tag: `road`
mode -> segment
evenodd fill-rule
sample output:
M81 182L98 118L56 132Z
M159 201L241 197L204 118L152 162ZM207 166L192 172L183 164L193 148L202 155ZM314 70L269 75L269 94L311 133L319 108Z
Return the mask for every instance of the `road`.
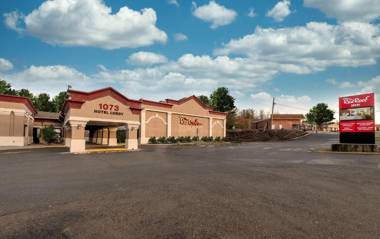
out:
M0 238L380 238L380 155L368 155L338 154L316 152L316 149L326 148L338 138L332 134L320 134L293 141L235 144L202 147L198 146L147 147L142 152L80 155L71 155L60 149L25 150L0 152Z

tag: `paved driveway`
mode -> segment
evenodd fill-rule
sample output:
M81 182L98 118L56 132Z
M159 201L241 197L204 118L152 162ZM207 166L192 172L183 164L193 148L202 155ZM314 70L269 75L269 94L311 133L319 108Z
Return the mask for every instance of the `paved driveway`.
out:
M0 238L380 238L380 156L319 153L311 151L326 147L337 140L337 135L320 134L293 141L238 144L219 146L197 147L192 146L164 148L148 146L143 152L81 155L70 155L59 149L48 149L0 152Z

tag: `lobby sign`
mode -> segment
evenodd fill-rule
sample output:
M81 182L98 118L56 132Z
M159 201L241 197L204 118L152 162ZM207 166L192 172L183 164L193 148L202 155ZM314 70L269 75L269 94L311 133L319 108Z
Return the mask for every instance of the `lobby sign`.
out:
M116 115L121 116L124 114L121 112L119 112L120 108L119 105L111 104L106 104L100 103L98 109L94 109L94 113L101 114L112 115Z
M341 143L374 143L375 127L375 112L374 108L375 104L375 97L374 93L369 93L367 94L355 95L351 96L341 97L339 99L339 116L340 124L339 122L340 139Z

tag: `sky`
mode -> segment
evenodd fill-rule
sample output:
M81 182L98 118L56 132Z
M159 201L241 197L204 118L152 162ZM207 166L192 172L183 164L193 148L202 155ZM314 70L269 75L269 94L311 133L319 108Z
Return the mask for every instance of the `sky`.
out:
M274 96L277 103L275 111L279 113L305 113L315 104L324 102L337 112L338 96L370 92L377 92L377 123L380 123L380 0L267 0L263 1L245 0L234 1L230 0L63 0L1 0L0 5L0 78L9 82L16 89L26 88L35 93L46 92L53 96L71 85L74 89L88 91L110 86L133 99L145 98L153 100L176 99L191 95L209 95L215 88L223 86L229 89L239 109L250 108L269 111Z

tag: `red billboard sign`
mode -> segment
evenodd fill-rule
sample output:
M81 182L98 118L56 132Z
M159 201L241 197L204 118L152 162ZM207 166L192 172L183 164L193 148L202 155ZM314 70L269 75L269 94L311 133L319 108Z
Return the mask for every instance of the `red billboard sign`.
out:
M339 103L340 109L360 108L363 107L372 107L374 106L375 98L374 93L367 93L369 94L356 95L352 96L340 97L339 99Z
M369 94L356 95L352 96L340 97L339 99L340 117L339 115L340 121L339 127L341 133L370 133L375 131L375 112L374 114L375 97L374 93L367 93Z

